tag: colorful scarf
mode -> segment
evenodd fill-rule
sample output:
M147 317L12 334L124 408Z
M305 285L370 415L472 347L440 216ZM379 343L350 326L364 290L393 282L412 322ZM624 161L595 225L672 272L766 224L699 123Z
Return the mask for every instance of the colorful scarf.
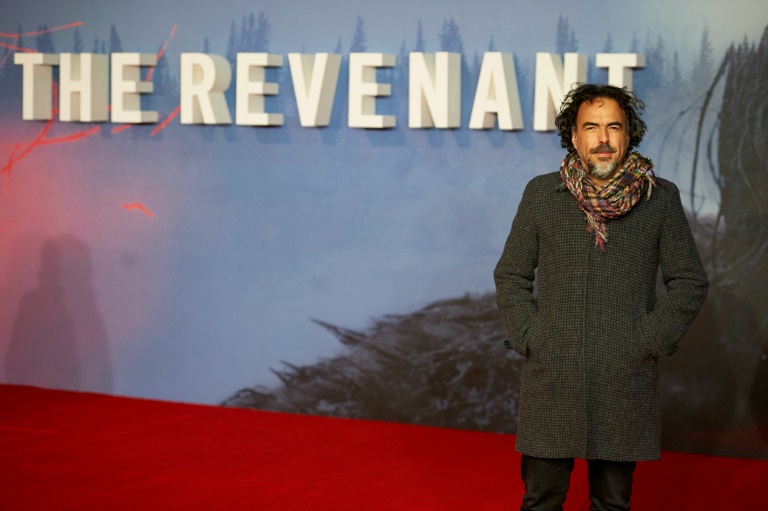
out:
M595 234L596 245L604 251L607 240L607 232L606 221L619 217L627 213L639 200L644 193L648 200L656 183L652 161L633 151L625 160L622 168L604 188L598 190L593 183L576 152L570 152L563 160L560 170L561 179L576 199L579 207L585 213L589 232Z

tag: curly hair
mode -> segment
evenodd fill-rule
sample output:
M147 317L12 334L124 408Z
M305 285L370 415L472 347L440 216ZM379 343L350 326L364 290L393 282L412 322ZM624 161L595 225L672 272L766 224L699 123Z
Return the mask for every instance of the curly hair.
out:
M565 97L555 121L561 140L561 146L571 152L576 150L572 142L572 134L576 127L576 121L579 108L583 102L590 103L599 98L607 98L615 100L625 112L629 137L628 153L641 142L647 128L646 123L639 117L645 108L644 103L632 92L625 87L621 88L609 85L605 85L578 83Z

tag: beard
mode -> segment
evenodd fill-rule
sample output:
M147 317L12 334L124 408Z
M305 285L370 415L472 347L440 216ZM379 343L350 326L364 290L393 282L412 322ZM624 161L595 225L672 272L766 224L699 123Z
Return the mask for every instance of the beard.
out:
M613 159L609 161L592 161L590 157L587 166L589 175L601 180L608 179L613 173L619 162L618 159ZM607 143L602 143L597 147L591 150L590 149L590 154L601 152L605 152L616 153L617 151Z
M610 177L614 171L617 165L618 161L611 161L609 162L599 162L601 163L589 162L588 165L588 174L600 180L604 180Z

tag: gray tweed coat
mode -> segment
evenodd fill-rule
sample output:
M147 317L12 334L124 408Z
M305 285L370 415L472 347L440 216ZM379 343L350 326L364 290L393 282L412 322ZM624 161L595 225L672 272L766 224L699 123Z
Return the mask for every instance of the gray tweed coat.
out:
M524 454L546 458L573 457L619 461L651 460L660 457L660 409L657 358L675 353L679 341L695 317L707 294L708 282L675 184L660 179L649 200L642 198L625 216L607 222L608 239L604 253L599 249L576 202L556 172L536 177L527 184L501 258L494 272L498 304L506 329L510 347L526 357L521 382L517 450ZM656 294L657 273L660 267L667 294L658 300ZM533 292L536 278L539 293Z

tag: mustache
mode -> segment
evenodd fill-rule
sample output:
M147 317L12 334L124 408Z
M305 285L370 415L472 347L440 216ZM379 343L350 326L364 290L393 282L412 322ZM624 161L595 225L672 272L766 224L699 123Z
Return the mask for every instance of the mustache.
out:
M597 147L591 150L590 151L591 154L598 153L614 153L618 151L607 143L602 143L604 144L601 144Z

